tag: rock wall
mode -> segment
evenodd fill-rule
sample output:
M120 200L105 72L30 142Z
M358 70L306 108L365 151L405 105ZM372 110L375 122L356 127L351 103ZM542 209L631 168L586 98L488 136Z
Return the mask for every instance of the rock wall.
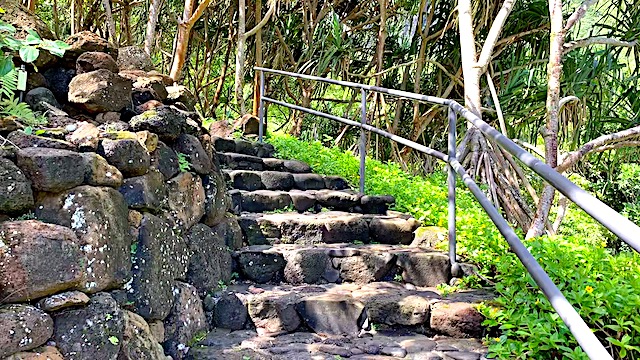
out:
M36 110L46 114L48 125L26 129L20 119L6 118L0 122L0 136L7 140L0 148L0 359L148 359L183 358L192 338L208 327L201 298L231 279L231 251L241 245L234 236L227 236L228 229L239 229L236 217L227 212L231 203L210 136L200 127L193 103L184 87L171 85L169 77L151 70L151 59L142 51L133 47L114 49L104 40L91 33L79 33L67 40L71 47L64 57L42 65L43 73L30 73L26 101Z

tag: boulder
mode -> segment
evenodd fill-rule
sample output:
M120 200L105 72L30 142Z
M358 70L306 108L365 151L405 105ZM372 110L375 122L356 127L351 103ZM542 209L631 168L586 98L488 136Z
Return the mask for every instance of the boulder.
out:
M356 336L360 331L363 320L362 316L365 305L346 294L318 294L304 297L296 306L296 310L307 325L317 333Z
M477 305L472 303L451 301L446 301L433 304L431 310L430 323L430 327L434 330L445 335L454 337L463 338L469 337L476 338L482 338L484 330L482 324L485 318L477 309Z
M86 258L81 249L82 244L71 229L56 225L47 224L34 220L7 222L0 223L0 256L3 260L0 264L0 301L5 302L15 302L26 301L35 299L79 286L84 278Z
M235 293L225 293L220 296L215 305L213 312L213 322L211 325L212 329L214 327L233 330L239 330L243 329L247 320L248 316L247 306L243 302Z
M79 291L68 291L53 295L43 299L38 302L38 308L39 308L47 312L52 312L60 310L65 308L83 306L89 303L90 299L87 295Z
M226 246L232 250L236 250L242 247L243 241L242 231L236 216L228 213L226 213L223 219L219 224L215 225L212 229L215 233L223 234L225 241Z
M201 300L197 293L196 288L186 283L176 282L174 293L174 304L168 317L164 320L165 330L165 341L163 345L166 353L172 356L174 360L184 359L188 350L188 345L195 335L201 332L207 331L207 323Z
M317 201L321 206L338 210L348 211L357 206L361 195L343 191L325 190L320 190L315 193L315 197Z
M95 121L100 124L120 123L121 121L121 114L117 112L104 112L106 113L101 113L96 116ZM128 130L128 128L126 129L122 129L124 130ZM114 129L117 130L119 129ZM128 127L128 123L127 126Z
M172 288L176 279L185 279L191 254L184 238L175 231L170 224L151 214L145 214L138 230L138 237L131 250L133 258L133 279L129 289L129 299L133 302L137 313L147 320L162 320L168 315L173 303Z
M162 173L158 170L152 169L146 175L125 179L122 185L119 189L130 209L157 211L166 203L166 190Z
M342 190L349 189L349 185L347 181L343 178L338 176L325 176L324 179L326 188L332 190Z
M215 226L224 220L225 215L231 206L231 198L227 191L225 182L222 174L215 172L210 175L202 177L205 194L205 213L202 222L209 226Z
M121 172L115 167L109 164L104 158L97 154L92 152L80 154L83 162L83 166L86 170L83 183L94 186L106 186L118 188L122 185L123 177Z
M39 72L31 72L27 74L27 91L40 87L44 87L49 88L49 86L48 82L43 73Z
M118 112L126 108L131 106L131 95L132 85L130 81L117 75L106 69L100 69L91 72L80 74L73 78L69 85L69 102L77 105L86 111L92 114L107 112Z
M26 177L24 173L11 161L0 157L0 213L11 214L24 212L34 207L34 202L33 193L31 187L31 183Z
M308 210L313 209L316 205L316 197L306 192L293 190L289 192L289 194L292 200L293 206L298 212L304 212Z
M170 214L179 226L185 229L188 229L199 221L203 216L205 212L205 193L201 178L189 172L184 172L167 182L168 200L168 206L170 210Z
M296 310L296 304L299 300L299 295L295 293L275 292L266 292L268 293L251 296L248 301L248 313L260 336L276 336L285 333L294 331L299 328L302 322Z
M147 111L150 111L163 106L164 104L161 102L157 100L150 100L146 102L136 106L134 111L138 114L141 114Z
M4 10L1 16L1 20L11 25L16 29L15 35L16 39L25 40L29 31L35 31L42 39L54 39L55 37L49 29L49 26L34 14L29 12L25 6L18 2L6 1L3 0L0 4L0 7ZM40 51L38 58L34 61L34 65L40 68L50 66L55 63L56 57L47 51Z
M296 284L312 284L320 282L325 272L326 267L330 265L330 258L324 250L320 249L302 249L300 250L285 252L286 265L284 269L284 277L287 283Z
M232 184L233 188L241 190L252 191L259 190L264 188L261 179L260 172L254 171L250 171L238 170L236 171L231 171L229 174Z
M382 280L395 264L395 255L388 253L365 253L360 256L354 256L335 259L335 263L339 264L340 277L345 281L363 284Z
M292 199L288 192L281 191L259 190L257 191L247 192L242 195L242 210L250 212L266 212L285 209L292 205Z
M194 286L198 291L201 296L214 291L222 284L228 284L231 279L232 261L231 254L225 243L225 233L215 232L209 227L203 224L197 224L192 227L187 235L187 241L192 254L189 264L186 278L188 283Z
M294 172L293 177L296 188L302 190L317 190L324 189L325 185L324 180L321 175L309 173L298 174Z
M79 56L76 62L76 71L77 75L101 69L107 70L113 73L118 73L118 67L115 61L112 56L106 53L100 52L86 52Z
M56 98L53 92L47 88L43 87L39 87L29 91L26 95L25 100L29 105L33 111L37 111L43 113L48 111L50 107L54 107L60 109L61 107Z
M94 125L90 123L86 122L81 122L76 125L78 126L76 130L66 136L66 140L75 146L79 151L94 152L97 150L99 144L100 138L100 130Z
M120 287L130 279L131 263L130 257L131 237L127 220L128 210L122 195L116 189L105 187L82 186L57 194L47 194L37 201L36 216L44 221L68 227L74 230L82 245L82 250L87 260L85 267L86 275L84 280L78 289L85 292L94 293L102 290Z
M167 102L175 104L180 103L184 105L189 111L195 111L195 106L196 102L195 97L188 88L182 85L174 85L172 86L167 86L166 89L168 93Z
M270 190L283 190L287 191L293 188L295 184L293 176L289 173L284 172L268 171L263 171L260 175L261 181L265 189Z
M303 162L296 160L284 160L282 163L282 167L287 171L293 173L309 173L312 171L311 167L307 164Z
M148 170L150 166L150 157L146 149L140 143L137 139L127 139L115 140L103 139L98 149L98 153L106 159L108 163L114 166L121 172L124 177L132 177L144 175Z
M64 150L76 150L76 147L72 144L66 141L31 134L27 134L20 130L18 131L11 132L7 138L10 142L23 149L32 147L43 148L59 149Z
M377 291L372 289L372 293L367 298L367 306L366 310L367 316L370 322L376 324L383 324L391 326L413 326L428 323L430 314L430 307L437 295L431 291L426 294L421 294L410 292L402 288L390 290L388 289Z
M248 250L242 252L237 259L239 268L243 275L252 281L259 283L264 283L282 278L282 271L285 267L286 264L282 255L277 253L267 253L259 250L255 251Z
M86 170L83 166L82 157L77 153L72 151L46 148L26 148L19 151L17 155L17 165L32 182L33 188L38 191L59 192L70 189L83 183Z
M43 346L33 349L32 351L16 353L4 359L5 360L65 360L60 352L55 347L51 346Z
M76 73L75 67L74 69L66 69L58 67L54 67L49 69L44 72L44 76L47 81L49 85L48 88L52 91L56 98L60 103L66 103L68 99L69 86Z
M440 284L448 284L451 277L451 264L448 256L444 254L435 252L430 253L412 252L402 252L397 254L397 265L403 270L402 275L403 280L416 286L427 287L434 287Z
M362 209L364 213L373 214L386 214L389 207L395 203L394 197L390 196L376 196L364 195L360 200ZM410 230L412 231L416 229Z
M53 339L65 358L70 359L116 359L123 345L124 323L124 314L112 296L106 293L99 293L92 296L88 306L80 308L71 308L62 310L53 314L54 326Z
M124 329L122 343L117 359L120 360L162 360L166 359L162 346L157 341L154 337L146 321L138 315L129 311L124 311Z
M153 64L149 55L142 49L136 46L128 46L124 47L120 47L118 50L118 66L120 70L140 70L149 71L153 70Z
M131 128L135 131L147 130L158 135L161 141L168 142L172 142L176 140L186 126L187 118L181 111L173 107L168 106L164 106L151 110L147 111L139 115L133 117L129 122Z
M414 238L414 232L419 226L419 222L412 218L408 220L400 218L386 218L376 217L371 220L370 225L370 231L371 241L386 244L398 244L407 245L411 244Z
M192 170L198 174L203 175L209 175L213 170L213 163L211 159L205 151L199 140L194 136L187 134L181 134L176 140L173 149L178 153L184 154L191 167Z
M32 306L20 304L10 304L8 305L0 306L0 358L4 358L20 351L27 351L38 347L42 345L50 338L53 333L53 322L50 316L44 312Z
M88 31L82 31L67 38L65 42L70 45L70 49L65 52L64 58L73 60L74 65L76 59L82 54L88 52L101 52L109 54L114 58L118 56L118 52L115 47L108 43L108 41L93 33Z
M156 149L151 154L151 166L155 167L163 174L164 180L168 180L172 178L180 172L179 161L176 153L172 149L162 142L158 142Z
M149 91L153 98L158 101L163 101L167 99L168 94L165 86L163 82L162 77L158 76L141 76L134 80L133 86L134 90L141 91Z

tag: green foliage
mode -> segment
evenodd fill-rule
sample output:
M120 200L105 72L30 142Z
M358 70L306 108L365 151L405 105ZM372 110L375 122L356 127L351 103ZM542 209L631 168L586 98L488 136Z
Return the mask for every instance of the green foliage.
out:
M205 339L207 335L207 331L206 330L202 330L198 332L193 336L193 337L187 344L188 347L192 347Z
M119 344L120 340L115 336L110 336L108 339L111 344L115 346L117 346Z
M570 208L567 217L569 225L561 236L536 238L525 242L529 250L600 339L619 358L640 358L640 286L640 255L624 252L615 255L608 249L599 226L585 214ZM481 277L495 282L495 290L499 296L495 301L480 307L491 333L497 335L487 339L491 357L503 359L587 359L571 334L500 234L468 192L457 187L457 225L460 255L468 261L478 264ZM446 182L443 174L437 173L428 178L406 175L395 164L384 164L374 160L367 160L366 189L370 194L389 194L396 197L396 208L419 217L427 224L446 225ZM344 176L352 183L358 182L358 160L350 154L337 149L324 148L319 142L307 143L285 136L275 134L267 140L274 145L281 156L308 162L315 171L323 174ZM479 278L472 277L464 279L464 285L477 286ZM455 291L456 287L440 286L444 293ZM634 175L630 173L623 176L632 179Z
M218 290L222 291L226 291L228 287L226 283L221 279L218 282Z
M29 126L36 126L43 125L47 124L47 118L41 115L36 115L31 109L27 103L19 102L19 99L15 98L13 99L5 99L0 102L0 113L5 115L14 116L18 118L25 124Z
M188 172L191 168L192 166L188 158L185 154L179 152L177 153L179 169L182 172Z

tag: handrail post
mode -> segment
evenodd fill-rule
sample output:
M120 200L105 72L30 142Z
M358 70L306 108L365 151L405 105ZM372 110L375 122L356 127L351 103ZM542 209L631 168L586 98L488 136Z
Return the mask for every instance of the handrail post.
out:
M263 100L265 84L264 83L264 73L261 69L260 72L259 101L259 130L258 139L259 143L263 143L264 127L265 110L264 107L265 105Z
M360 181L359 188L360 194L364 195L365 187L365 172L366 150L366 133L364 127L361 127L360 134L360 146L359 150L360 154L360 170L359 168ZM367 94L365 90L361 88L361 124L366 126L367 100Z
M457 114L450 106L448 109L448 125L449 129L448 138L448 159L447 164L448 174L447 178L448 184L448 228L449 250L449 255L450 259L452 276L458 277L461 276L460 271L460 267L457 262L456 217L456 172L452 164L452 161L456 161L456 138Z

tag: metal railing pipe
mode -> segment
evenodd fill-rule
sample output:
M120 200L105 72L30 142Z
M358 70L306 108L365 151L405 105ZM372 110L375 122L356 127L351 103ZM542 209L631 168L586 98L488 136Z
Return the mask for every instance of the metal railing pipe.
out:
M397 90L374 86L345 81L338 80L303 74L295 73L279 70L270 69L261 67L254 67L254 70L287 76L302 79L327 83L337 85L377 92L391 95L403 98L420 101L433 103L443 105L448 105L452 100L437 97L417 94L405 91Z
M367 124L364 124L337 116L323 113L322 112L306 108L292 104L276 100L269 97L263 96L263 101L286 107L313 115L337 121L349 125L361 128L384 137L401 144L441 160L447 162L448 156L441 152L398 136L387 132Z
M447 176L448 188L448 227L449 255L452 275L457 277L460 276L460 267L457 261L456 217L456 175L455 170L451 164L452 161L456 161L456 138L457 114L452 108L448 108L448 125L449 129L448 138L448 151L449 157L447 167L448 172Z
M591 359L605 360L613 359L588 326L564 296L548 275L521 241L517 235L507 222L484 194L480 188L471 178L457 160L452 160L451 164L466 185L480 204L506 240L512 250L520 260L534 280L548 299L555 310L574 336L581 347Z
M621 239L635 250L640 252L640 227L626 218L592 195L573 183L550 166L535 157L462 106L453 100L450 106L478 128L483 133L525 164L546 181L569 199Z
M261 144L263 142L264 128L265 113L263 97L265 88L264 73L263 71L260 71L260 76L259 99L260 97L259 106L259 130L258 139Z
M365 182L366 170L365 166L366 158L366 132L364 128L360 126L360 164L359 173L360 179L359 186L360 194L364 195L365 189ZM361 124L366 126L367 118L367 94L365 89L361 89Z

